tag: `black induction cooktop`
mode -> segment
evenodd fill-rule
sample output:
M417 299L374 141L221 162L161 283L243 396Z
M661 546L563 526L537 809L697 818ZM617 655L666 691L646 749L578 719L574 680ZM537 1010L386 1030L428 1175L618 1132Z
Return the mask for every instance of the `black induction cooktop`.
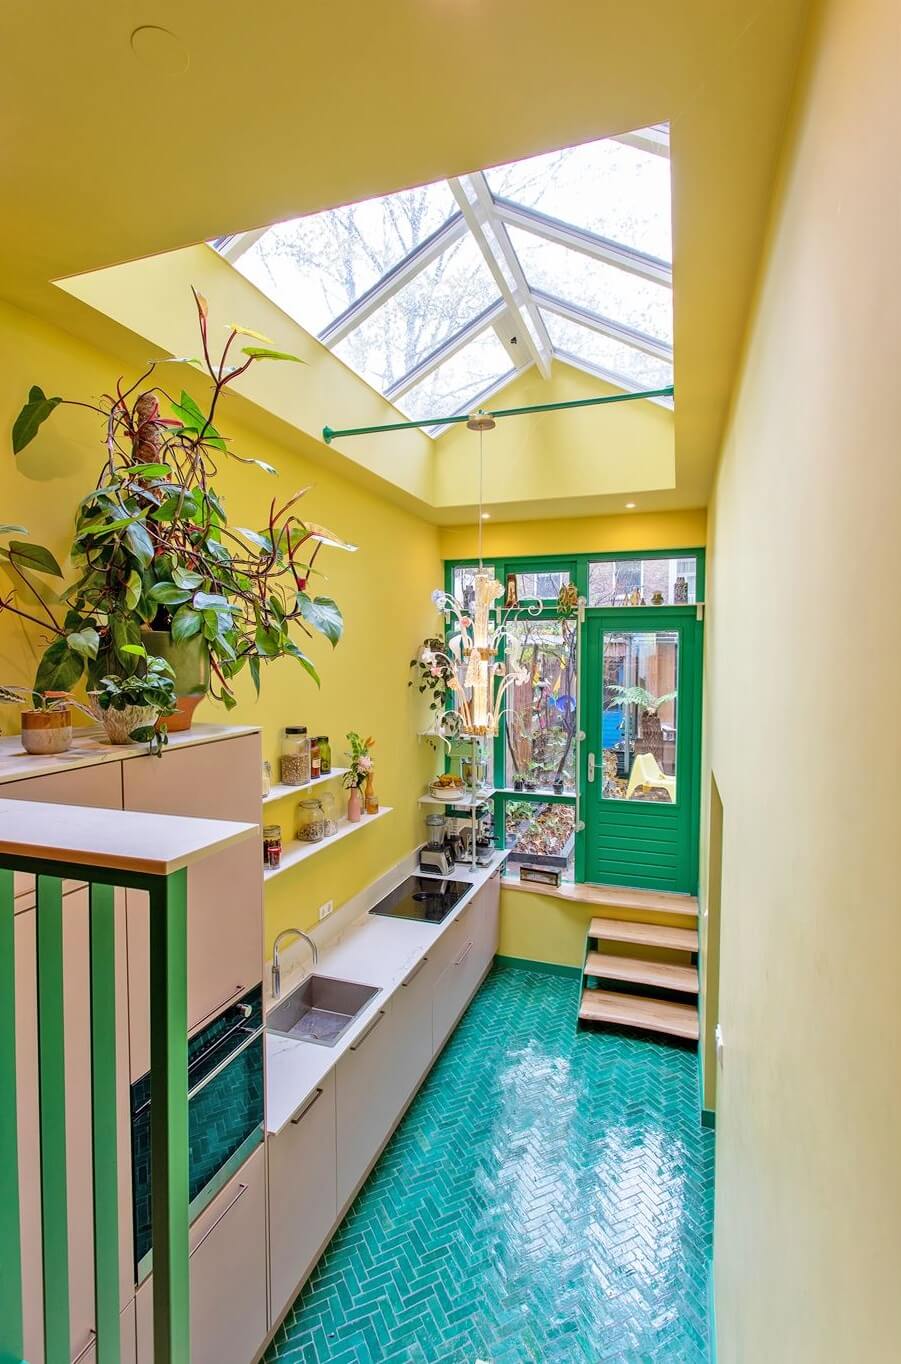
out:
M430 923L440 924L455 907L471 887L467 883L447 879L431 878L413 875L407 878L372 909L369 913Z

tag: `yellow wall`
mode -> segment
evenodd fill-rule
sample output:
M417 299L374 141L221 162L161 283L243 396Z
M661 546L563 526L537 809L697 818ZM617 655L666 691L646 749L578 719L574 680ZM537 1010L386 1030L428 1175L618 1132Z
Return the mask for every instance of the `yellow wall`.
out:
M239 682L240 705L230 715L210 701L201 704L197 720L262 725L264 754L275 762L280 730L286 723L305 723L332 738L334 764L340 766L348 729L376 736L374 755L378 795L395 812L358 836L272 883L267 890L268 935L289 924L308 927L324 899L340 904L411 850L420 834L421 816L413 798L433 769L432 750L415 739L424 719L407 684L412 649L435 625L430 593L442 578L435 528L341 477L311 466L291 448L271 444L232 420L222 423L238 451L262 457L280 470L278 480L236 464L226 464L216 482L236 523L262 524L272 493L289 494L311 481L314 485L303 504L310 518L330 527L361 548L353 555L324 550L317 561L328 576L322 590L335 597L345 614L345 637L335 650L317 635L307 648L321 672L320 691L289 659L263 668L262 700L256 703L248 677ZM96 480L101 454L91 413L63 409L45 426L36 441L15 460L6 436L0 467L0 522L20 522L62 558L70 544L74 505ZM78 397L103 393L125 368L115 356L101 353L19 311L0 305L0 352L3 370L0 429L8 433L30 384L37 381L49 393ZM0 616L0 680L30 682L41 647L36 635L8 616ZM0 723L7 734L19 729L15 710L0 710ZM272 811L289 828L290 801Z
M825 0L818 16L801 85L712 508L707 657L706 771L714 771L724 810L720 1010L726 1052L718 1079L715 1268L720 1364L892 1364L901 1349L901 1162L901 1088L896 1074L901 1041L898 977L901 943L898 847L901 743L894 683L901 670L898 594L901 577L901 414L899 301L901 41L896 0Z
M626 514L531 521L506 522L490 520L484 524L484 554L487 561L491 556L558 555L652 549L704 547L707 537L705 509L682 511ZM477 552L477 531L473 524L441 528L439 546L443 557L449 559L473 557Z

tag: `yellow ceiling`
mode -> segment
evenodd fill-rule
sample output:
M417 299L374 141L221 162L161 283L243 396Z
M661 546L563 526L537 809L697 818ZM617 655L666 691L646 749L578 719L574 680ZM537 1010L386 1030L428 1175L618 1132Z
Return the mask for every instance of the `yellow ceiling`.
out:
M149 9L127 0L115 7L96 0L48 0L40 6L7 6L2 20L6 66L0 97L5 143L0 164L0 294L95 341L108 341L109 328L95 311L49 284L54 279L166 251L275 220L656 122L670 121L673 164L676 488L660 491L660 506L705 503L742 334L808 0L771 0L754 8L728 0L646 0L639 6L598 0L396 0L392 3L269 0L263 7L160 0Z

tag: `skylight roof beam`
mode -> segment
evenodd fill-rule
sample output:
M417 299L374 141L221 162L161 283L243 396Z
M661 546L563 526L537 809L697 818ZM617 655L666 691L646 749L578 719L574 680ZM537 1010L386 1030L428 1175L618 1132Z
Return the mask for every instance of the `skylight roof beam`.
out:
M421 361L386 390L384 396L392 402L401 397L445 361L449 359L489 326L507 310L503 299L498 299L426 356Z
M593 364L561 348L555 348L554 354L556 358L568 364L627 392L641 392L645 385L605 367ZM647 401L672 410L674 404L672 398L648 398Z
M446 416L467 415L479 409L493 397L529 370L534 362L530 360L527 364L510 370L493 382L480 393L473 398L466 406ZM448 425L426 428L428 434L437 439L445 432L454 428Z
M466 233L467 226L462 214L455 213L451 218L388 271L370 290L365 293L321 332L318 339L331 350L335 347L372 314Z
M672 268L669 263L624 245L561 221L531 208L527 209L506 199L498 198L494 200L498 216L504 222L543 237L555 243L626 270L638 276L672 288Z
M532 302L530 290L518 258L496 213L494 200L483 174L479 173L450 179L448 183L505 301L514 317L533 362L537 364L543 377L550 378L552 346L537 308Z
M582 307L568 302L538 289L532 289L532 295L538 306L576 323L582 324L603 335L641 351L655 358L672 363L673 347L665 341L655 338Z
M222 244L215 247L217 251L226 261L233 264L243 255L255 245L265 233L269 231L269 227L265 226L250 231L239 233L219 239Z
M644 152L660 156L669 160L670 154L669 129L667 124L654 126L617 135L611 139Z

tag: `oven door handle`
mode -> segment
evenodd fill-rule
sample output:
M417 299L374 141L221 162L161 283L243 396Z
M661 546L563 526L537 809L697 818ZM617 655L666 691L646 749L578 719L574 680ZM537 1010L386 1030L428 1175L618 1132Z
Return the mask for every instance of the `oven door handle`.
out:
M188 1091L188 1101L192 1099L223 1072L227 1067L253 1043L263 1035L265 1028L261 1026L250 1034L242 1044L236 1048L226 1057L196 1085Z

